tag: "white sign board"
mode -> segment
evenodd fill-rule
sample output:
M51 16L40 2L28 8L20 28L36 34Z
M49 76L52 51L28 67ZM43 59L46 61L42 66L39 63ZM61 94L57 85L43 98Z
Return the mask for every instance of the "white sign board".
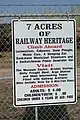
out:
M13 92L14 94L14 105L17 106L31 106L52 105L56 105L63 104L76 103L76 60L75 51L76 47L75 46L76 42L75 29L76 25L75 24L75 20L68 20L70 21L64 20L50 20L52 19L45 20L47 19L39 20L40 19L34 20L29 20L23 19L21 20L13 20L12 23L12 28L13 48L13 65L14 71L13 75L14 79L14 84L13 82L14 88Z

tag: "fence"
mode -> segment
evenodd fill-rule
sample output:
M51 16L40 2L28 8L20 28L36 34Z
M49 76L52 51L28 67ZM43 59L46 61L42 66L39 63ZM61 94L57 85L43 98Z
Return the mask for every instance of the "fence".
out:
M11 25L10 21L14 18L28 18L26 19L33 18L45 18L43 17L50 18L66 18L64 19L75 18L77 21L77 16L80 16L80 14L70 14L68 15L67 13L63 14L51 14L52 13L48 14L14 14L0 14L0 22L1 20L0 29L0 120L35 120L35 107L27 108L14 108L13 104L12 87L12 48L11 31ZM80 118L80 87L79 89L80 81L79 83L80 75L80 70L78 67L78 93L77 98L78 96L78 100L77 104L73 105L68 105L56 106L52 106L38 107L38 120L79 120ZM78 51L78 66L79 68L80 54L79 49ZM80 34L80 32L79 27L77 33ZM80 37L78 40L78 44L79 42Z

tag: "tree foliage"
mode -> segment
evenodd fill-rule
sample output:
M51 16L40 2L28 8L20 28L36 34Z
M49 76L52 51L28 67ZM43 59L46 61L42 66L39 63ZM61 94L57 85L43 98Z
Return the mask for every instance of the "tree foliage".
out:
M79 15L77 19L78 27L80 27L80 17Z

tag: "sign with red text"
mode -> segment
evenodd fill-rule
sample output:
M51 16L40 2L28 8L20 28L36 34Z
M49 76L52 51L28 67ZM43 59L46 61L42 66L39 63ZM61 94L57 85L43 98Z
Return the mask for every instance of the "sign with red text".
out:
M14 105L24 107L48 105L53 105L72 104L76 103L76 54L75 56L76 50L76 46L75 48L76 43L76 39L75 32L76 32L75 27L76 27L75 20L71 19L68 20L70 21L64 20L58 20L46 19L38 20L40 19L30 20L23 19L19 20L16 19L12 21L12 29L13 49L13 69L14 67L13 74L14 81L13 83L13 87Z

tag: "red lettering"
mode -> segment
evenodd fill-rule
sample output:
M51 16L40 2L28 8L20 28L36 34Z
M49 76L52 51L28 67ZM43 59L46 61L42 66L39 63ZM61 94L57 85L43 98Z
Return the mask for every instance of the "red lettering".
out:
M41 67L41 64L37 64L38 67Z
M53 64L37 64L37 67L53 67Z
M31 88L42 88L55 87L59 87L59 85L57 84L42 84L38 85L32 85Z

